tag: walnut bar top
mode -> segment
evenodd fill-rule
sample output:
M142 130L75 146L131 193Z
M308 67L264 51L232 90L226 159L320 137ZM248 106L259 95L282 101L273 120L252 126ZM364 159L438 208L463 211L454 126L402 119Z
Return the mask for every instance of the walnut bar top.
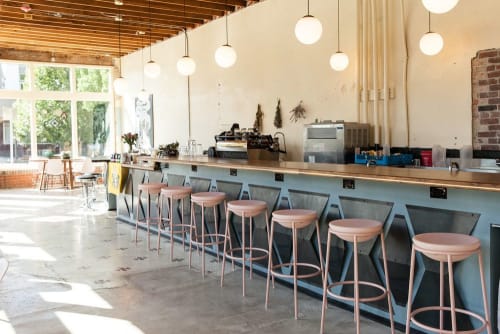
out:
M216 158L183 156L171 158L154 158L144 157L143 160L152 161L160 163L169 163L206 166L212 167L259 171L267 171L276 173L358 179L387 182L391 182L420 185L482 190L500 192L500 173L495 173L460 171L451 172L446 169L418 168L408 168L381 166L372 166L368 167L364 165L350 164L313 163L286 161L252 161L232 159L220 159ZM135 168L131 164L127 167Z

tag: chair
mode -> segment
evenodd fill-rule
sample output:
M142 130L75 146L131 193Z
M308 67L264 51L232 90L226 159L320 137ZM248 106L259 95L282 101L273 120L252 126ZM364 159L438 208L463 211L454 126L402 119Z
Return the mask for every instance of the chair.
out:
M167 221L169 224L169 230L168 234L170 235L171 249L170 255L171 261L173 261L174 241L174 234L182 234L182 245L185 246L186 233L191 233L191 224L184 224L184 199L190 195L192 191L192 187L184 186L164 186L160 192L159 207L160 211L159 212L160 222ZM174 223L174 206L179 200L181 203L181 212L180 217L181 221L178 223ZM166 203L168 206L167 217L163 213L163 208ZM160 239L158 235L158 251L159 253Z
M235 200L227 203L223 259L221 275L221 287L223 287L225 266L226 259L237 260L241 261L242 267L242 286L243 296L245 296L245 270L246 262L249 261L250 280L252 277L253 267L253 261L263 260L267 258L269 254L268 249L257 248L253 246L253 218L261 214L265 214L266 230L269 231L268 210L266 202L258 200ZM233 248L230 233L230 212L241 217L241 246ZM245 229L245 218L249 218L249 237L247 244ZM231 248L227 249L228 241ZM233 263L233 271L234 269L234 261ZM235 253L240 255L235 255Z
M58 177L58 184L62 185L63 188L66 188L68 183L66 172L65 173L63 162L59 159L48 159L45 166L45 170L43 178L44 185L43 189L46 190L49 188L49 182L53 188L54 186L54 179Z
M411 255L410 274L407 309L406 330L406 334L410 334L410 324L412 323L425 330L436 333L480 333L486 329L488 334L492 333L487 300L484 272L482 262L481 247L480 240L475 237L468 235L456 233L424 233L414 236ZM453 263L463 260L475 254L477 255L483 302L484 316L478 314L464 309L456 308L454 286ZM415 255L417 251L423 254L427 257L440 263L440 282L439 292L440 306L425 306L412 310L412 301L415 265ZM475 319L481 324L478 328L470 330L462 330L458 329L456 317L457 313L467 315ZM416 319L417 314L430 311L439 311L439 328L433 327ZM450 306L444 306L444 263L447 263L449 280L448 282L449 286ZM451 318L451 330L444 328L444 312L450 313Z
M223 203L224 212L226 208L226 194L222 192L199 192L191 195L191 230L193 234L190 239L189 262L189 268L191 268L191 264L192 246L195 245L199 248L201 245L202 253L202 277L205 278L205 247L215 245L216 249L217 260L219 260L219 245L224 242L225 235L220 233L218 227L219 222L217 218L217 206ZM214 233L206 233L205 208L213 208L214 220ZM195 205L199 205L201 208L201 235L197 230L195 210Z
M160 241L160 237L161 235L160 230L162 222L160 214L155 220L151 215L151 196L157 196L158 202L160 197L160 192L162 188L168 186L163 183L144 183L138 185L138 200L136 210L136 224L135 241L137 245L138 229L140 223L145 222L147 226L148 244L148 250L150 250L150 225L152 221L156 222L157 226L158 239L158 243L157 250L159 255ZM141 204L141 198L143 194L147 196L146 209L143 221L140 220L139 215Z
M320 333L324 333L324 321L327 304L327 295L339 299L354 302L354 313L356 325L356 333L360 334L360 315L359 306L360 302L370 302L387 298L391 329L391 333L394 333L393 313L391 299L385 244L383 232L383 224L377 220L355 219L342 219L331 221L329 225L327 243L327 253L325 261L326 265L323 282L323 297L321 321ZM358 277L358 273L360 269L358 265L358 244L378 237L380 238L383 261L383 266L385 278L385 287L372 282L360 281ZM329 261L330 257L331 244L332 234L343 240L353 244L354 272L354 279L351 281L342 281L328 284ZM345 296L335 293L331 289L337 286L342 286L351 284L354 288L354 297ZM370 297L360 297L359 289L362 286L370 287L380 292L378 295Z
M298 319L297 283L298 279L314 277L319 275L322 276L323 270L323 259L320 245L321 245L319 225L316 212L312 210L296 209L290 209L288 210L277 210L272 213L271 228L269 236L269 246L268 269L266 288L266 299L265 304L267 310L269 303L269 297L270 281L271 277L292 278L294 287L294 311L295 319ZM297 234L299 229L306 228L312 224L315 224L319 254L319 266L311 263L298 262L298 255ZM283 227L292 230L292 257L289 263L282 263L273 265L272 260L273 239L275 223L279 224ZM292 273L288 274L281 272L282 268L292 266ZM302 273L298 272L299 268L303 269Z
M30 158L28 165L32 168L33 172L32 183L33 186L38 188L41 190L43 186L44 178L45 165L48 159L32 160Z

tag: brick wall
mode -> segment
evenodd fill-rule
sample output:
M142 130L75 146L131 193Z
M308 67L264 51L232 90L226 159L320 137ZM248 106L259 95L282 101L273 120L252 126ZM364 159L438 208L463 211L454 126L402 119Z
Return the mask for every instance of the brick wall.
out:
M477 51L476 57L471 60L472 70L472 129L473 131L472 136L474 149L483 150L500 150L500 48Z
M5 171L0 171L0 189L17 188L29 188L33 187L36 180L36 176L33 171L19 170L9 170Z

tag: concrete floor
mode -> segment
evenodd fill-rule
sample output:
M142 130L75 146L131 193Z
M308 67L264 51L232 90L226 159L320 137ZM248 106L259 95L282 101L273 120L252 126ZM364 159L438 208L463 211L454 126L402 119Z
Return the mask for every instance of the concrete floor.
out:
M140 243L134 244L134 227L115 221L115 213L106 211L103 203L96 203L97 210L87 211L80 209L81 193L77 190L73 191L53 190L43 193L33 190L0 190L0 253L10 261L10 267L0 286L0 334L55 333L118 333L122 334L155 333L319 333L320 323L321 301L303 294L299 295L300 320L293 319L293 290L278 284L271 292L271 305L269 311L264 309L265 279L257 275L247 283L247 297L241 296L241 267L226 275L224 288L220 288L220 267L212 256L207 258L209 272L205 279L201 278L199 257L194 253L193 259L194 269L187 268L187 254L179 244L175 248L175 261L169 261L169 241L163 238L160 256L147 249L145 230L139 233ZM352 313L335 307L327 309L326 333L355 333ZM362 333L391 333L388 327L362 318Z

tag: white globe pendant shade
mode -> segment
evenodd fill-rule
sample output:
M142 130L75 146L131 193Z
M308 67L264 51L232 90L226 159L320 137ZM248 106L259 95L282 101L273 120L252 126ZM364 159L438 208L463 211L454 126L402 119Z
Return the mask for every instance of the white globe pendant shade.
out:
M459 1L460 0L422 0L422 2L425 8L432 13L439 14L445 13L451 10L456 6Z
M160 67L157 63L152 60L150 60L144 67L144 74L150 78L155 78L159 76L161 72L161 68Z
M339 51L335 53L330 57L330 65L334 71L341 71L345 70L348 66L349 64L349 60L348 55L340 51Z
M139 100L143 101L147 101L149 97L149 93L143 88L138 94L137 96Z
M425 54L431 56L438 54L442 49L444 44L442 36L440 34L433 32L429 32L425 34L424 34L420 40L420 50Z
M230 45L226 44L217 48L216 52L215 53L215 60L218 65L223 68L228 68L234 65L237 59L237 55L235 50Z
M310 15L306 15L297 21L295 28L295 34L297 39L302 43L308 45L316 43L320 38L322 34L322 25L320 21L315 17Z
M128 83L127 83L126 79L120 76L120 77L114 80L113 85L116 95L121 96L125 93L128 87Z
M196 68L196 64L194 60L190 57L188 56L184 56L178 60L177 65L177 69L180 74L186 76L192 75L195 72Z

